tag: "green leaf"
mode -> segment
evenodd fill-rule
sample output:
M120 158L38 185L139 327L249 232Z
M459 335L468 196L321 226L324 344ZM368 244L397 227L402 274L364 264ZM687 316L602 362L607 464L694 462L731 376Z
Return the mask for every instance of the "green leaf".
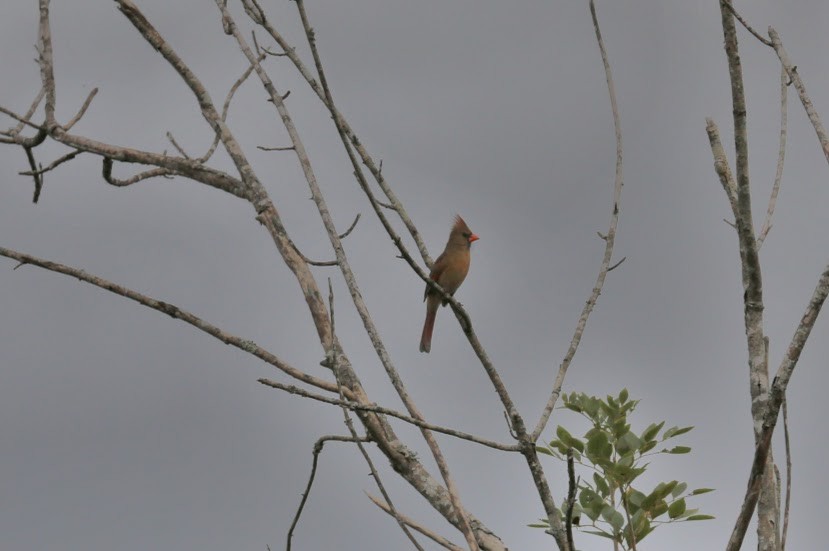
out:
M683 493L687 488L687 484L683 482L678 484L677 484L672 491L671 494L673 497L677 497Z
M613 539L613 536L607 533L595 530L584 530L583 532L587 534L590 534L599 536L604 537L609 539Z
M689 427L685 427L678 429L672 433L671 437L675 437L686 433L692 430L693 430L694 426L687 426Z
M612 450L609 444L608 437L606 433L599 431L595 431L592 435L588 433L587 451L588 457L603 458L609 458Z
M624 525L625 521L623 515L619 512L614 510L608 521L615 531L620 531Z
M655 423L650 425L642 434L641 438L645 441L649 441L653 440L665 424L665 420L657 424Z
M639 451L640 454L644 454L656 447L657 443L655 440L651 440L646 442L640 446Z
M652 518L656 519L657 518L662 515L669 510L669 506L667 504L664 500L660 500L651 508L651 512Z
M689 521L708 520L714 519L717 518L711 515L701 514L697 514L699 515L693 515L685 519Z
M693 496L711 492L716 490L712 488L700 488L692 491L689 495Z
M620 393L618 398L620 403L624 404L627 400L629 395L628 391L625 387Z
M551 456L554 456L553 452L548 449L547 447L543 446L536 446L536 451L539 453Z
M675 446L675 447L669 450L665 450L667 453L672 454L686 454L690 452L692 448L685 446Z
M642 444L642 441L632 432L627 432L617 439L616 446L616 451L620 454L624 455L630 452L638 450Z
M632 489L627 496L628 503L638 508L640 508L643 502L646 497L643 493L637 490Z
M674 519L678 517L684 513L686 509L686 504L684 499L678 499L669 505L668 510L669 518Z
M593 473L593 479L597 490L603 497L607 497L609 494L609 487L605 479L601 477L598 473Z

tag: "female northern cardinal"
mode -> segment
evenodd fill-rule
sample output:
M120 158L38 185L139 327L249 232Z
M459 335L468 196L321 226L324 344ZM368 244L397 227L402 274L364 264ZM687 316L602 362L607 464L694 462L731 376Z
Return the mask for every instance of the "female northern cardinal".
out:
M469 269L471 244L480 238L472 232L462 218L457 214L445 249L435 261L430 274L430 278L441 286L449 295L453 295L465 279ZM427 303L427 311L420 344L420 352L430 352L433 328L438 307L441 303L445 306L446 302L437 291L427 285L424 298Z

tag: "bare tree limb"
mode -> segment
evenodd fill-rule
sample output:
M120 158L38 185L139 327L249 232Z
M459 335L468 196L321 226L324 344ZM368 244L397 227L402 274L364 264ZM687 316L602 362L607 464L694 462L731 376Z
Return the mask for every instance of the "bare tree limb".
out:
M772 227L771 221L775 208L782 178L786 147L787 137L787 98L788 78L785 68L781 67L781 80L780 84L781 106L781 112L779 142L778 157L775 176L764 222L760 232L757 238L757 246L759 250Z
M355 442L354 436L343 436L327 435L319 438L314 444L312 454L312 466L306 488L302 495L298 508L287 534L287 539L286 550L290 551L293 534L308 498L313 484L318 464L319 456L322 451L324 443L329 441L344 442ZM364 438L363 441L370 441Z
M786 461L786 489L785 506L783 518L783 526L781 536L781 551L785 551L789 522L791 500L792 480L792 457L790 443L788 419L787 406L787 401L784 397L782 405Z
M98 92L98 87L91 90L79 111L76 114L67 124L63 126L64 130L68 131L83 117L87 110L91 102Z
M723 5L733 14L746 30L766 46L772 47L772 43L766 38L761 35L754 29L746 21L733 6L729 0L720 0L722 5Z
M771 440L781 406L785 398L786 389L804 347L829 292L829 265L827 265L820 277L817 285L778 369L768 393L768 407L764 415L760 433L757 442L745 498L725 551L739 551L761 492L771 446Z
M451 428L433 424L407 415L395 410L373 404L368 404L349 401L344 401L313 393L298 387L281 383L267 378L261 378L257 381L266 386L307 398L337 406L344 407L356 412L361 411L372 412L393 417L416 426L479 444L502 451L516 452L520 451L518 446L514 444L505 444L484 438Z
M228 333L191 313L172 304L155 299L99 277L89 274L83 270L39 258L2 247L0 247L0 256L17 260L23 264L29 264L55 272L65 274L131 300L185 322L223 342L253 355L298 380L328 392L338 392L335 384L318 378L300 371L251 341Z
M763 314L764 307L761 270L753 220L749 171L747 122L746 105L742 69L733 10L729 9L732 0L721 0L720 7L725 49L728 64L731 87L735 150L736 156L735 170L737 194L735 217L738 238L743 289L744 317L748 357L752 415L755 443L759 445L763 417L767 408L769 383L764 341ZM779 511L776 507L774 469L770 466L765 471L761 500L758 510L758 551L775 551L779 537ZM773 459L770 453L765 458L773 466Z
M413 520L405 515L398 513L401 519L404 523L432 540L439 545L451 551L463 551L462 547L458 546L447 539L437 534ZM389 514L393 514L388 505L376 497L366 493L367 497L382 510Z
M40 91L33 101L29 109L23 117L21 117L23 120L19 122L16 126L6 131L0 133L7 135L14 138L23 129L26 124L25 121L30 121L45 95L45 88L41 87Z
M829 161L829 137L822 123L819 115L806 91L805 85L798 72L797 66L793 65L788 55L776 30L769 26L768 32L775 51L782 65L798 93L799 97L808 117L814 128L828 163Z

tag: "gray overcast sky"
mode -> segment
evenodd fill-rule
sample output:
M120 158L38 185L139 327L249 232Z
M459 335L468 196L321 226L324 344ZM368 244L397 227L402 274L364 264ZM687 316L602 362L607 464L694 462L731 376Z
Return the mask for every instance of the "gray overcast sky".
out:
M453 214L461 212L481 240L474 245L471 273L458 294L521 410L530 419L539 413L599 266L610 209L614 162L612 118L586 1L552 2L317 0L307 4L337 102L384 170L435 255L442 249ZM280 549L307 478L313 442L322 434L345 433L341 411L267 389L255 381L274 370L180 322L69 278L2 259L0 266L0 531L3 549ZM566 389L602 395L626 388L641 401L636 421L697 426L680 442L694 447L693 455L655 460L650 481L676 478L718 490L695 503L717 520L660 528L644 542L645 549L722 549L742 498L753 448L737 245L725 196L714 173L703 117L713 116L730 143L730 96L717 2L598 2L598 10L616 81L625 144L625 180L616 255L628 260L610 275L566 383ZM185 308L321 377L321 350L296 284L245 202L184 180L158 180L116 190L100 180L100 160L84 155L47 176L40 203L34 206L24 151L0 147L0 245L75 266ZM403 378L427 419L502 440L508 439L498 400L449 312L440 311L431 355L416 351L423 317L422 284L398 258L355 184L328 117L285 60L271 59L268 66L301 131L336 221L344 229L359 211L364 217L345 243L362 290ZM191 153L200 154L213 139L188 90L110 2L75 1L52 5L59 121L67 121L93 87L101 89L76 132L96 139L154 151L170 150L167 130ZM828 256L826 162L796 96L790 94L789 144L782 190L771 234L761 252L772 370L777 366ZM320 461L317 481L295 536L295 549L405 549L408 545L396 525L363 497L376 491L358 451L344 444L328 444ZM816 326L792 382L789 403L794 470L789 549L822 548L826 455L827 322L825 313ZM525 526L543 513L520 458L441 438L465 503L514 550L552 548L550 537ZM332 255L293 155L256 151L255 145L284 146L288 138L253 78L239 92L228 118L301 249L312 258ZM224 35L212 1L136 2L219 100L247 65L231 38ZM818 109L829 118L829 60L825 54L829 4L815 0L763 1L742 8L757 29L776 26ZM742 32L741 41L746 80L756 220L762 219L776 164L779 68L774 53ZM0 105L23 113L40 86L35 54L37 7L33 1L6 0L0 20ZM399 407L335 271L319 267L317 280L334 279L338 332L370 395L378 402ZM462 542L375 454L400 509ZM265 2L273 21L307 58L293 3ZM565 486L563 465L544 463L558 500ZM548 438L558 422L582 432L578 419L561 411L551 421ZM583 535L576 543L585 551L609 549L606 541ZM401 426L400 432L432 467L415 431ZM66 151L46 144L35 153L44 164ZM213 165L230 171L226 157L217 154Z

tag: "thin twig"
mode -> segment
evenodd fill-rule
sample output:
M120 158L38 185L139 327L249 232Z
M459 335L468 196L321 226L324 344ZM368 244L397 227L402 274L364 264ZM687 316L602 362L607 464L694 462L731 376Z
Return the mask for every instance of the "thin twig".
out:
M125 187L150 178L159 177L168 177L176 173L168 168L154 168L137 174L127 179L121 179L115 178L112 174L113 160L106 156L103 160L102 178L108 183L116 187Z
M14 137L25 127L25 121L29 121L34 114L43 99L45 95L45 88L41 87L40 91L33 101L29 109L23 117L24 121L19 122L15 127L11 128L7 131L3 132L3 134Z
M275 147L257 146L257 149L259 149L263 151L292 151L295 149L293 146L281 147Z
M314 444L312 454L312 465L311 470L305 491L302 493L302 497L295 515L287 534L287 538L286 551L290 551L293 533L301 515L310 493L314 480L318 464L319 456L322 451L324 443L328 441L345 442L355 442L354 436L345 436L327 435L319 438ZM362 441L369 441L366 437Z
M785 505L783 519L783 524L781 536L781 551L785 551L789 523L791 499L792 481L792 456L791 451L789 429L787 407L787 401L784 397L782 404L784 434L786 461L786 490Z
M470 434L465 432L434 424L412 417L395 410L381 406L350 401L343 401L310 392L292 385L285 384L266 378L259 378L258 382L266 386L284 391L292 394L341 407L345 407L356 412L371 412L397 418L407 423L426 429L483 445L497 450L513 452L520 451L518 446L514 444L505 444Z
M227 95L224 102L221 117L221 121L226 121L232 99L236 92L253 71L254 65L250 64L240 77L234 82ZM203 156L197 160L201 163L205 163L212 156L216 149L220 140L220 136L217 132L211 145ZM259 63L266 58L265 54L259 54L258 59Z
M26 176L31 176L40 175L46 172L50 171L54 169L61 164L71 160L83 152L84 151L78 150L74 151L62 156L51 163L47 167L39 169L35 171L29 171L19 172L18 174Z
M781 67L780 96L780 106L781 112L779 141L778 158L775 176L764 222L757 239L757 246L759 250L772 227L771 221L775 208L782 178L787 140L787 99L788 77L785 68Z
M76 114L67 124L63 126L63 129L68 132L84 115L88 108L91 102L98 92L98 88L97 87L91 90L79 111Z
M462 547L458 546L447 539L435 533L431 530L418 523L409 517L398 512L399 517L404 523L432 540L439 545L451 551L463 551ZM378 498L370 494L366 493L367 497L377 506L386 513L393 514L388 505Z
M565 524L568 544L571 550L576 550L573 537L573 510L576 500L576 483L574 465L574 456L572 448L568 448L567 453L568 490L568 495L566 505L566 511Z
M166 136L171 143L181 156L189 160L191 158L181 146L179 145L170 131L166 132Z
M728 0L721 0L721 4L728 8L732 13L748 32L749 32L762 43L767 46L772 47L772 43L766 38L761 35L747 23L747 21L742 17Z
M255 356L294 378L317 388L331 392L336 392L337 388L335 384L305 373L291 366L270 352L260 347L253 342L228 333L191 313L172 304L158 300L107 280L87 273L83 270L46 260L5 248L0 247L0 256L17 260L22 263L34 265L53 272L65 274L131 300L185 322L223 342Z
M805 85L798 72L797 66L793 65L788 55L776 30L769 26L768 32L774 48L782 65L798 93L799 97L808 117L814 128L828 163L829 161L829 137L822 123L819 115L806 91Z
M357 224L360 218L361 214L362 213L358 213L352 223L346 231L338 236L340 240L345 238L353 231Z

